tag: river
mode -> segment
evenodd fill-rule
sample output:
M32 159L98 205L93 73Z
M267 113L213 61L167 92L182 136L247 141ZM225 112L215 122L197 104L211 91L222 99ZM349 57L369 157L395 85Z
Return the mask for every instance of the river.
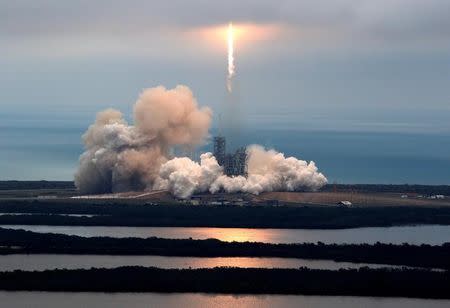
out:
M35 225L2 225L3 228L20 229L44 233L56 233L81 236L85 237L104 236L121 238L126 237L132 237L145 238L150 237L171 238L187 238L200 239L215 238L223 241L281 243L292 243L313 242L334 243L338 244L345 243L365 243L372 244L377 242L399 244L406 243L419 245L421 244L440 245L446 242L450 242L450 226L436 225L403 226L399 227L376 227L332 230L314 229L262 229L240 228L218 228L196 227L115 227L93 226L57 226Z
M314 269L325 269L336 270L342 268L358 268L363 266L367 266L372 268L391 267L399 267L387 265L343 262L337 262L330 260L320 260L285 258L247 257L178 257L156 256L124 256L102 255L79 255L35 254L31 255L25 254L13 254L0 256L0 271L27 270L27 271L63 268L70 269L88 269L93 267L98 268L113 268L121 266L140 266L166 268L208 268L221 267L290 268L308 267Z

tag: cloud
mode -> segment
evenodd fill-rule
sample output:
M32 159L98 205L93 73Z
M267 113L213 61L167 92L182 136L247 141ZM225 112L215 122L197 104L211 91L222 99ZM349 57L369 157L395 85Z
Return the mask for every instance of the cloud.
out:
M332 40L332 45L339 45L336 41L354 48L368 42L376 44L417 45L423 46L425 42L449 47L447 43L450 38L450 2L445 0L388 0L372 1L368 0L302 1L295 0L275 1L263 0L239 1L235 0L215 2L198 0L188 1L175 0L167 1L104 1L61 1L43 0L38 2L30 0L0 1L0 46L25 50L32 50L48 43L57 48L60 41L60 47L69 46L67 52L80 49L82 53L94 53L99 50L123 52L135 49L145 49L147 53L151 47L169 50L181 42L184 33L194 29L207 28L224 24L231 20L237 23L268 25L277 25L285 30L289 35L280 35L278 39L289 46L293 44L327 46L326 42ZM152 44L159 41L167 44ZM184 48L189 48L189 44L184 44Z

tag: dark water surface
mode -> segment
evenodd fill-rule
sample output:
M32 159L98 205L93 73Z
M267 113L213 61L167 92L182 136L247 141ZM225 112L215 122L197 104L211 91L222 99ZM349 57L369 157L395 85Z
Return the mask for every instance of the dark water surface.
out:
M196 257L178 257L156 256L121 256L99 255L71 255L37 254L32 255L22 254L0 256L0 271L26 270L30 271L63 268L69 269L92 268L113 268L123 266L138 266L166 268L203 268L226 267L261 268L292 268L307 267L315 269L325 269L336 270L342 268L359 268L363 266L367 266L372 268L393 267L399 267L387 265L343 262L336 262L329 260L317 260L286 258L242 257L208 257L204 258Z
M234 307L256 307L260 308L285 307L326 308L324 307L345 308L351 307L380 308L446 308L450 306L450 300L436 300L401 298L346 297L338 296L315 296L281 295L240 295L177 293L168 294L152 293L105 293L31 292L0 292L0 302L2 306L11 308L22 307L70 308L81 307L201 307L209 308Z
M35 225L3 225L2 228L21 229L44 233L57 233L82 236L86 237L105 236L121 238L126 237L136 237L140 238L155 237L176 239L181 238L206 239L215 238L223 241L281 243L321 242L326 243L367 243L372 244L377 242L399 244L405 243L421 245L426 244L439 245L450 241L450 226L430 225L391 227L376 227L332 230L310 229L262 229L240 228L217 228L195 227L114 227L92 226L57 226Z

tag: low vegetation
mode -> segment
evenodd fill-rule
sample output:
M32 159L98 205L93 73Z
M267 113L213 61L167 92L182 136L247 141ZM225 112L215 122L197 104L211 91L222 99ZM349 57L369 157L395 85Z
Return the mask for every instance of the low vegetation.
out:
M0 181L0 190L21 190L44 189L75 189L75 185L74 185L73 181L44 181L46 180L38 181L21 181L11 180L9 181Z
M331 270L313 270L305 268L295 269L220 268L208 269L167 269L136 267L122 267L114 269L62 270L50 270L39 272L16 271L0 273L0 290L65 291L124 292L193 292L246 294L292 294L325 295L380 296L428 298L450 298L450 272L437 272L421 270L395 269L368 269L329 271Z
M368 227L379 227L420 224L433 224L450 225L450 207L439 208L435 207L366 207L346 208L334 206L330 207L306 206L284 206L280 207L268 206L249 206L245 207L233 206L145 205L134 203L127 203L120 200L104 200L97 202L86 200L76 202L72 201L4 200L0 202L0 212L9 213L35 213L40 215L0 215L0 225L10 224L47 225L113 226L157 226L190 227L231 227L254 228L293 228L330 229ZM79 217L50 215L55 213L76 214L94 214L100 216L88 217Z
M423 245L419 246L406 244L400 245L384 244L378 243L373 245L365 244L325 244L321 243L285 244L277 244L246 242L224 242L214 239L204 240L151 238L143 239L137 238L83 237L58 234L44 234L21 230L0 229L0 254L35 253L58 254L91 254L114 255L155 255L178 256L215 257L273 257L319 259L324 259L347 262L384 264L434 268L450 269L450 243L438 246Z

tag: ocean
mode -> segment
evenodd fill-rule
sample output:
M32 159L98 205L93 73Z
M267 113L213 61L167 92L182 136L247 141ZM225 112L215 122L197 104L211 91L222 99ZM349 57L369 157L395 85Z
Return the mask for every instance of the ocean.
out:
M329 182L347 183L420 184L450 184L450 138L449 134L429 133L410 133L322 131L309 131L284 128L282 129L244 129L238 138L238 144L258 144L281 151L287 156L293 156L305 160L313 160L324 175L328 178ZM58 121L19 123L13 125L7 121L0 125L0 180L72 180L78 164L78 159L83 150L81 136L87 127L87 123ZM196 152L212 151L212 144L208 143Z

